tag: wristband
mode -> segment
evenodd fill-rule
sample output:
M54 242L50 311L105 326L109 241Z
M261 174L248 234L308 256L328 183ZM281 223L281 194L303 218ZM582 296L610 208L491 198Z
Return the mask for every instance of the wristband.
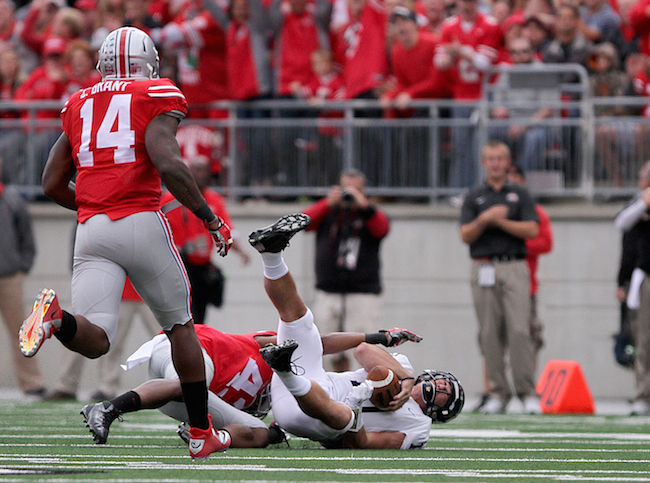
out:
M196 215L196 216L201 219L207 223L209 223L214 220L216 216L205 201L204 199L202 206L192 212Z
M415 377L414 377L408 376L410 377L405 377L400 379L401 381L408 380L415 380Z
M365 342L371 344L384 344L384 346L387 342L387 339L385 334L384 333L380 333L376 332L378 333L366 333L365 336Z

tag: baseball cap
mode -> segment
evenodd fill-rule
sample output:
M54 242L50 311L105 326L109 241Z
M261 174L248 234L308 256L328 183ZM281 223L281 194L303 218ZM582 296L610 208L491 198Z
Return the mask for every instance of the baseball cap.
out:
M415 22L417 21L415 13L406 7L402 6L396 6L391 13L390 18L390 22L395 22L399 18L403 18Z
M47 57L48 56L54 54L63 55L66 50L66 40L61 37L48 37L44 43L43 50L43 55Z

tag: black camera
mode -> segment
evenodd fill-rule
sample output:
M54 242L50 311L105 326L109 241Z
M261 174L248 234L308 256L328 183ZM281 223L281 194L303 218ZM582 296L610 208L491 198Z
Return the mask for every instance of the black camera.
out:
M342 200L345 202L352 202L354 199L354 197L352 193L346 189L343 189Z

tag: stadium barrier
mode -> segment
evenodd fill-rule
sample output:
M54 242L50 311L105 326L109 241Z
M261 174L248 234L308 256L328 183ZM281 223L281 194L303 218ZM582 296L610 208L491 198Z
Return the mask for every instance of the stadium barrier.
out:
M458 102L451 100L415 100L407 112L381 110L378 102L370 100L334 101L318 105L298 100L268 100L243 103L226 101L190 106L191 116L182 124L206 126L216 133L218 157L222 167L219 186L228 197L266 197L277 199L324 195L343 168L359 168L367 174L370 194L387 197L431 200L460 194L480 180L479 147L489 139L502 139L512 147L514 160L526 170L532 192L545 197L575 197L589 200L630 195L636 190L636 174L641 163L650 157L650 119L641 115L648 102L643 97L599 98L590 96L588 75L580 65L534 64L530 66L498 67L485 79L483 99L475 102ZM60 133L60 122L55 116L62 103L56 101L4 102L0 103L0 154L5 162L5 181L19 186L26 196L41 197L40 178L49 149ZM220 118L207 117L208 112L221 111Z

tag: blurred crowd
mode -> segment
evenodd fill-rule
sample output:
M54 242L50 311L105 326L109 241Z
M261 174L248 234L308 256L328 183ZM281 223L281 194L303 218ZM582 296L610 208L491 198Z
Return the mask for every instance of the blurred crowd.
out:
M64 99L74 91L99 81L94 68L96 51L109 31L127 24L145 30L156 42L162 58L162 75L173 79L181 86L191 105L226 99L304 98L323 99L377 98L401 115L412 98L479 99L482 76L492 65L513 63L524 50L531 50L530 62L573 62L583 64L591 74L594 96L631 94L650 95L650 0L261 0L67 0L34 0L30 2L0 0L0 99ZM220 117L219 111L193 111L194 116ZM3 112L2 116L18 116L17 112ZM56 116L52 111L42 116Z

